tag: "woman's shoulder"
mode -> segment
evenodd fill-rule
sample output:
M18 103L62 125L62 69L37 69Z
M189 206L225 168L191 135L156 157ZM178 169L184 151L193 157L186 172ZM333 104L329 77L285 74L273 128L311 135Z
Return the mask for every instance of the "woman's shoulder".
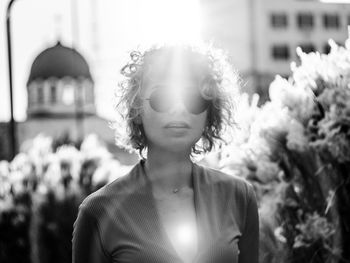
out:
M203 172L204 179L208 181L208 183L221 183L228 184L232 185L236 187L248 187L253 185L248 181L248 180L243 177L238 176L225 170L225 171L221 170L201 164L197 164L198 167L200 167L202 174Z
M205 181L209 184L214 186L217 185L221 189L223 189L235 195L236 198L241 198L242 196L245 198L250 198L253 193L254 195L254 188L252 184L248 180L243 177L241 177L227 171L224 171L214 168L203 165L198 165L202 171L203 176Z
M130 171L108 183L89 195L84 198L80 205L80 209L89 210L95 212L97 209L102 210L102 209L112 205L117 208L119 203L120 205L130 191L137 186L134 181L132 176L135 172L135 165Z

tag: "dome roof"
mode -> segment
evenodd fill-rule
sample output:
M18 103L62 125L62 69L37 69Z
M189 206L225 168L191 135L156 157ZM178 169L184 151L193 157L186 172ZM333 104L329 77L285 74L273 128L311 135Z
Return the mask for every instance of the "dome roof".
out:
M59 40L56 45L45 50L38 55L33 62L27 84L34 80L39 78L44 79L51 77L64 78L62 77L69 76L74 78L83 77L87 78L93 81L92 78L89 67L86 61L82 55L74 49L69 48L65 46L61 45Z

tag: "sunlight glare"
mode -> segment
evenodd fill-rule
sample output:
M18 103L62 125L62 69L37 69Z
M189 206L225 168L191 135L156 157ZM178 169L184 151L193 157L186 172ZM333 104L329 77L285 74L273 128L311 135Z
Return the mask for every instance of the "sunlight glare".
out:
M176 239L176 243L180 246L176 246L175 249L177 249L178 254L180 255L184 263L188 263L193 262L195 256L198 250L197 237L197 233L196 226L193 224L188 223L190 222L182 222L176 226L173 230L174 236Z
M177 236L179 241L183 244L191 244L195 241L194 234L194 229L188 225L186 225L182 224L184 225L179 225L177 231Z
M174 1L168 0L151 0L147 1L140 1L139 4L141 26L142 39L148 44L156 42L165 43L195 43L200 41L200 34L201 30L200 25L200 19L199 0L178 0Z

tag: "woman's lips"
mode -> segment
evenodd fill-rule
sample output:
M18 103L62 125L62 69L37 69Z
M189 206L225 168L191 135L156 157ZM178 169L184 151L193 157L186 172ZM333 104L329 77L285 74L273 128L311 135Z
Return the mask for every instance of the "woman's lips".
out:
M171 122L167 124L163 127L168 128L173 128L177 129L175 128L182 129L188 129L191 127L185 122Z

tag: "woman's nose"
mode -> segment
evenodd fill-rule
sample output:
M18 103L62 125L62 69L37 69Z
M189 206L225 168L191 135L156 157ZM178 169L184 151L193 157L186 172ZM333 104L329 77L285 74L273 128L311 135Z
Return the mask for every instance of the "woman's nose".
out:
M173 98L172 97L173 101L172 106L170 108L169 113L171 114L178 113L182 113L187 112L187 110L184 104L184 102L180 94L178 93L174 93L176 94L172 94Z

